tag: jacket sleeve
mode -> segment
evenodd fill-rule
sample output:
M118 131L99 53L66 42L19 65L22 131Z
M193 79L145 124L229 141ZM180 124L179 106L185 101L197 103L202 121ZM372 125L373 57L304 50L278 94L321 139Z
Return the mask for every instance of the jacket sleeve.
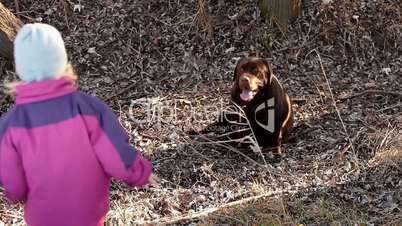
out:
M131 186L142 186L148 183L149 176L152 172L152 167L150 162L141 156L141 152L130 145L128 135L111 109L101 101L96 98L92 98L92 108L97 111L93 113L96 117L85 118L88 128L89 136L96 155L103 168L108 175L124 181Z
M21 158L19 154L14 146L12 142L11 135L7 132L2 135L0 133L0 182L5 191L5 195L10 203L25 202L27 195L28 188L27 185L24 171Z

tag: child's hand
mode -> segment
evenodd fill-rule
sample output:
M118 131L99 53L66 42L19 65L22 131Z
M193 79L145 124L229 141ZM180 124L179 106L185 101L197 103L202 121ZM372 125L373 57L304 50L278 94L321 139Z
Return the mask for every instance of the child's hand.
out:
M149 184L147 185L156 186L160 185L161 181L161 179L157 176L155 174L151 174L149 178Z
M149 182L145 185L141 186L142 189L150 189L150 187L158 187L161 183L161 179L154 174L153 173L149 176L148 181Z

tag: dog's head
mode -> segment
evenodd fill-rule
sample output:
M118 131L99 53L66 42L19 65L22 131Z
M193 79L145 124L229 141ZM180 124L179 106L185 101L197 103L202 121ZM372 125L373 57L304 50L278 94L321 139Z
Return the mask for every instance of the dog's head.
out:
M240 100L242 104L247 104L253 100L262 93L263 89L269 85L271 79L272 73L271 69L268 63L265 59L256 57L247 57L239 60L236 66L234 73L234 79L233 77L234 84L232 88L232 98L236 100Z

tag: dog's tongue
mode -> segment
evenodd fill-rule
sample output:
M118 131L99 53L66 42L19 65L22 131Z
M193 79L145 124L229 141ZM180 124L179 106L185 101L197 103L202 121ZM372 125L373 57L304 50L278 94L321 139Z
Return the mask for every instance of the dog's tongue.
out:
M252 91L243 90L241 94L240 95L240 96L243 101L247 101L247 102L253 99L254 95L254 92Z

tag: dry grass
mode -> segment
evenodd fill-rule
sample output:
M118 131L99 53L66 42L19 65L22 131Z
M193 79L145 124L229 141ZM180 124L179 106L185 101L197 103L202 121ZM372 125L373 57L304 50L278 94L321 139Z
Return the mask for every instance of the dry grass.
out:
M402 81L399 75L402 62L400 58L400 8L397 0L377 1L360 0L339 2L335 1L324 7L319 5L319 1L308 1L301 16L289 26L289 34L285 37L277 28L261 22L255 17L256 1L115 1L104 6L105 1L80 1L82 12L73 12L71 0L66 8L52 1L20 1L21 18L40 18L55 25L62 30L66 38L66 45L80 77L79 85L82 90L105 100L115 111L130 135L132 143L143 147L145 156L152 160L156 172L163 180L162 185L146 190L138 190L113 181L111 191L111 206L106 225L140 225L146 222L156 222L166 219L180 219L173 224L186 225L347 225L400 225L401 217L394 208L400 206L401 188L400 152L401 126L400 113L402 109L400 97ZM205 106L227 106L234 65L240 57L256 53L268 58L280 80L293 98L303 100L294 102L295 116L294 140L284 145L286 156L279 164L265 160L260 153L243 153L212 142L208 144L190 141L184 130L204 128L215 117L211 109L205 112ZM155 120L138 126L129 116L146 117L146 108L131 108L129 101L145 97L155 102L154 107L160 110ZM0 199L0 219L10 225L23 225L21 206L10 206ZM8 79L12 79L11 67L1 62L1 71ZM11 99L2 99L0 109L4 113L11 104ZM72 15L69 19L70 30L65 23L65 9ZM168 116L173 108L177 112L176 119ZM377 28L387 27L385 38ZM352 16L359 16L358 24ZM212 36L210 41L204 36Z
M203 223L210 225L220 225L224 224L231 225L266 225L266 226L270 225L274 226L278 225L297 225L297 220L296 222L294 218L287 210L286 204L283 199L279 198L267 198L230 208L222 210L216 213L212 214L209 219L206 219Z
M285 195L281 198L264 198L252 202L221 210L211 215L206 219L200 219L200 225L242 225L246 226L250 225L281 226L287 225L291 226L314 225L367 225L367 213L363 212L349 203L332 198L325 195L314 200L309 201L299 198Z
M379 165L386 166L388 165L399 168L402 161L402 131L398 127L394 128L391 128L387 130L383 131L379 131L378 134L382 134L377 136L381 138L377 148L376 154L372 161L375 165Z
M286 31L288 25L291 20L295 18L300 14L302 7L302 1L300 0L258 0L257 2L258 6L261 11L261 13L267 22L276 23L282 30Z
M212 40L213 38L214 33L212 21L210 14L208 12L208 4L209 0L198 0L198 9L195 19L197 27L201 30L201 33L205 33L207 35L208 39Z

